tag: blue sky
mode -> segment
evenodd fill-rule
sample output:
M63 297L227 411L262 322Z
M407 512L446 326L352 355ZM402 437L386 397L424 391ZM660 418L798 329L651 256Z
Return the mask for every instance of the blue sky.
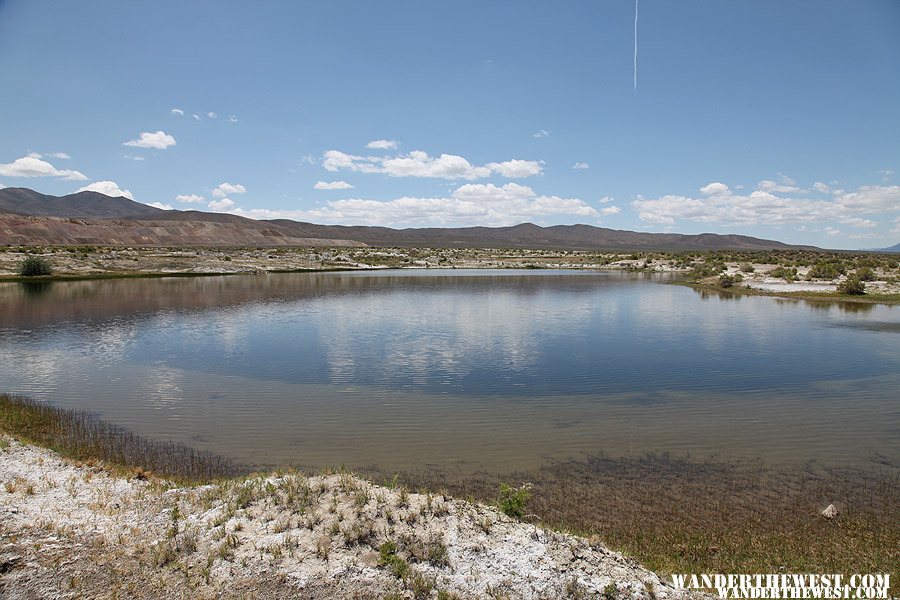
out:
M0 185L29 187L58 196L87 187L173 208L227 211L258 218L285 217L323 223L423 226L585 223L639 231L732 232L836 248L880 247L900 242L900 3L893 1L639 1L636 90L634 86L634 1L548 2L60 2L0 0Z

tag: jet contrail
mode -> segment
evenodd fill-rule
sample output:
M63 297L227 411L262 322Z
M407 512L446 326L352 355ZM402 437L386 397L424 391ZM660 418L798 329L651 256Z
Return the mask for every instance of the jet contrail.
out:
M639 0L635 0L634 32L634 46L633 69L634 92L636 96L637 84L637 71L638 49L638 6Z

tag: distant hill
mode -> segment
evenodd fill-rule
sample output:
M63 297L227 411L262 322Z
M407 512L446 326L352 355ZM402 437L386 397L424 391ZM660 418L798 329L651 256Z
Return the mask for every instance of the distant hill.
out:
M283 219L269 220L253 220L235 215L194 211L162 210L121 197L113 198L94 192L84 192L60 197L48 196L26 188L0 188L0 212L31 216L29 220L11 220L12 214L0 220L0 244L66 244L186 246L209 245L223 246L266 245L345 245L451 247L692 250L742 249L758 250L812 248L735 234L699 234L649 233L610 229L581 224L543 227L529 223L504 227L421 228L396 229L385 227L320 225ZM42 222L39 217L57 217Z
M110 197L98 192L86 191L59 197L42 194L27 188L1 188L0 193L0 212L9 212L22 214L65 217L104 218L137 217L157 218L163 210L130 200L124 197Z
M874 250L878 252L895 253L900 253L900 243L899 243L892 246L885 248Z
M216 247L351 246L364 246L365 244L350 240L295 237L281 232L262 221L245 223L234 223L196 220L178 221L174 220L90 219L0 213L0 245L67 245L167 247Z

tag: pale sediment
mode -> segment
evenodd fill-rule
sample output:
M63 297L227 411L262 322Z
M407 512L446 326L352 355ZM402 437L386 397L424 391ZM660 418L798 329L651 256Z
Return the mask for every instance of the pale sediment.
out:
M634 561L586 539L546 530L508 517L492 507L435 495L422 495L375 485L345 473L306 477L298 473L283 473L194 487L176 487L161 481L119 477L98 467L73 464L53 452L7 439L0 454L0 593L9 598L105 597L345 597L466 598L487 597L530 598L590 597L627 598L687 598Z

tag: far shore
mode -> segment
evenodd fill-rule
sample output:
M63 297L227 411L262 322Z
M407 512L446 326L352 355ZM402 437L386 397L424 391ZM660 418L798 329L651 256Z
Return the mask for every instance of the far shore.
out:
M106 279L223 276L229 275L406 269L516 269L621 270L648 273L666 273L676 276L674 283L705 291L835 302L846 302L894 305L900 303L900 270L897 263L898 255L863 253L835 253L804 251L744 252L740 251L678 252L497 249L361 248L139 248L72 246L68 247L0 247L0 282L43 282ZM54 274L26 278L16 273L25 256L39 256L51 264ZM842 293L838 290L843 281L866 270L863 295Z
M890 294L876 294L854 295L842 294L835 291L825 291L819 292L803 290L800 284L795 289L789 288L782 290L767 290L744 286L738 287L723 288L713 282L708 283L685 280L668 282L673 285L686 286L701 292L737 296L756 296L821 302L895 305L900 304L900 293Z

